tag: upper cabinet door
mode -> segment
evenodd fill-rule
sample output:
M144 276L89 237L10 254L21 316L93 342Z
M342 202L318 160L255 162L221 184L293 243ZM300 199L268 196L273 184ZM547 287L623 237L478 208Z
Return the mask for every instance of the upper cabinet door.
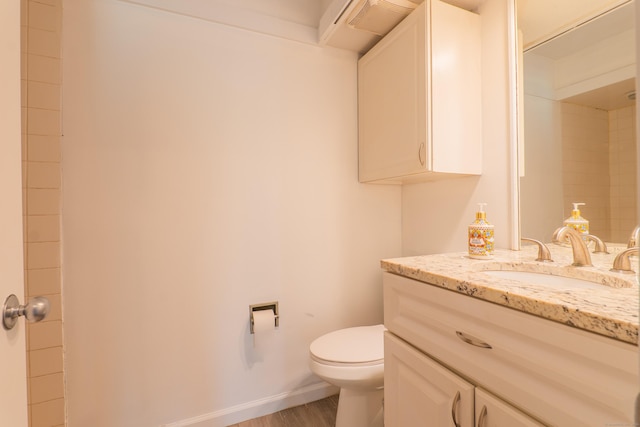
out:
M480 75L481 43L480 16L437 0L426 0L360 60L358 67L359 133L359 178L361 182L405 182L438 178L451 174L480 174L482 170L482 151Z
M426 79L426 24L425 7L421 6L409 16L360 60L358 66L359 161L359 174L361 182L365 182L419 173L427 169L427 128L426 101L428 90Z

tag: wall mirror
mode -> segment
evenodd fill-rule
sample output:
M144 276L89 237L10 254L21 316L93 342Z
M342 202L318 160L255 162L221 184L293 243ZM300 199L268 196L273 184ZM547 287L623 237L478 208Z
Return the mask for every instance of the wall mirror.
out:
M626 243L637 222L637 205L635 111L635 0L516 0L519 44L519 93L525 93L519 99L519 158L521 235L549 242L553 232L571 213L573 201L585 203L581 210L584 217L589 220L591 233L608 242Z

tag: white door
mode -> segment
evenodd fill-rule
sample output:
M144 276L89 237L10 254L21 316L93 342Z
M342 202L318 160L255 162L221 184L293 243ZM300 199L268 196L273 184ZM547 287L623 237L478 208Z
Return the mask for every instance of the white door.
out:
M1 0L0 5L0 308L9 294L16 294L22 304L24 301L22 232L21 148L20 69L20 0ZM20 319L15 327L8 332L0 324L0 377L3 383L0 389L0 411L3 426L27 427L25 347L25 330L24 319Z

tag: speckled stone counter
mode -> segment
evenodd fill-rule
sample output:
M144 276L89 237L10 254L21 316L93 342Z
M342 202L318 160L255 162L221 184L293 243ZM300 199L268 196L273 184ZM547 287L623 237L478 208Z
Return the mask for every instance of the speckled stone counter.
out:
M518 310L633 344L638 344L639 304L639 289L637 275L609 272L616 253L621 251L621 247L612 247L609 254L591 254L594 267L573 267L571 248L549 244L554 263L535 262L538 247L526 246L521 251L497 250L492 260L471 260L466 253L453 253L381 260L382 268L393 273ZM490 270L517 270L580 278L601 283L596 289L566 288L526 283L521 281L494 277L482 272ZM633 264L637 266L637 258L633 258Z

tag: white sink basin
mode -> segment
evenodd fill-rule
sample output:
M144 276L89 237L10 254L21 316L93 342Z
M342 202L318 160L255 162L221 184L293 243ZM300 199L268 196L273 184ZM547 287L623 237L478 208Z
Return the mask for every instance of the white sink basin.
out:
M507 270L488 270L482 272L493 277L519 281L530 284L551 286L557 289L601 289L606 285L586 280L541 273Z

